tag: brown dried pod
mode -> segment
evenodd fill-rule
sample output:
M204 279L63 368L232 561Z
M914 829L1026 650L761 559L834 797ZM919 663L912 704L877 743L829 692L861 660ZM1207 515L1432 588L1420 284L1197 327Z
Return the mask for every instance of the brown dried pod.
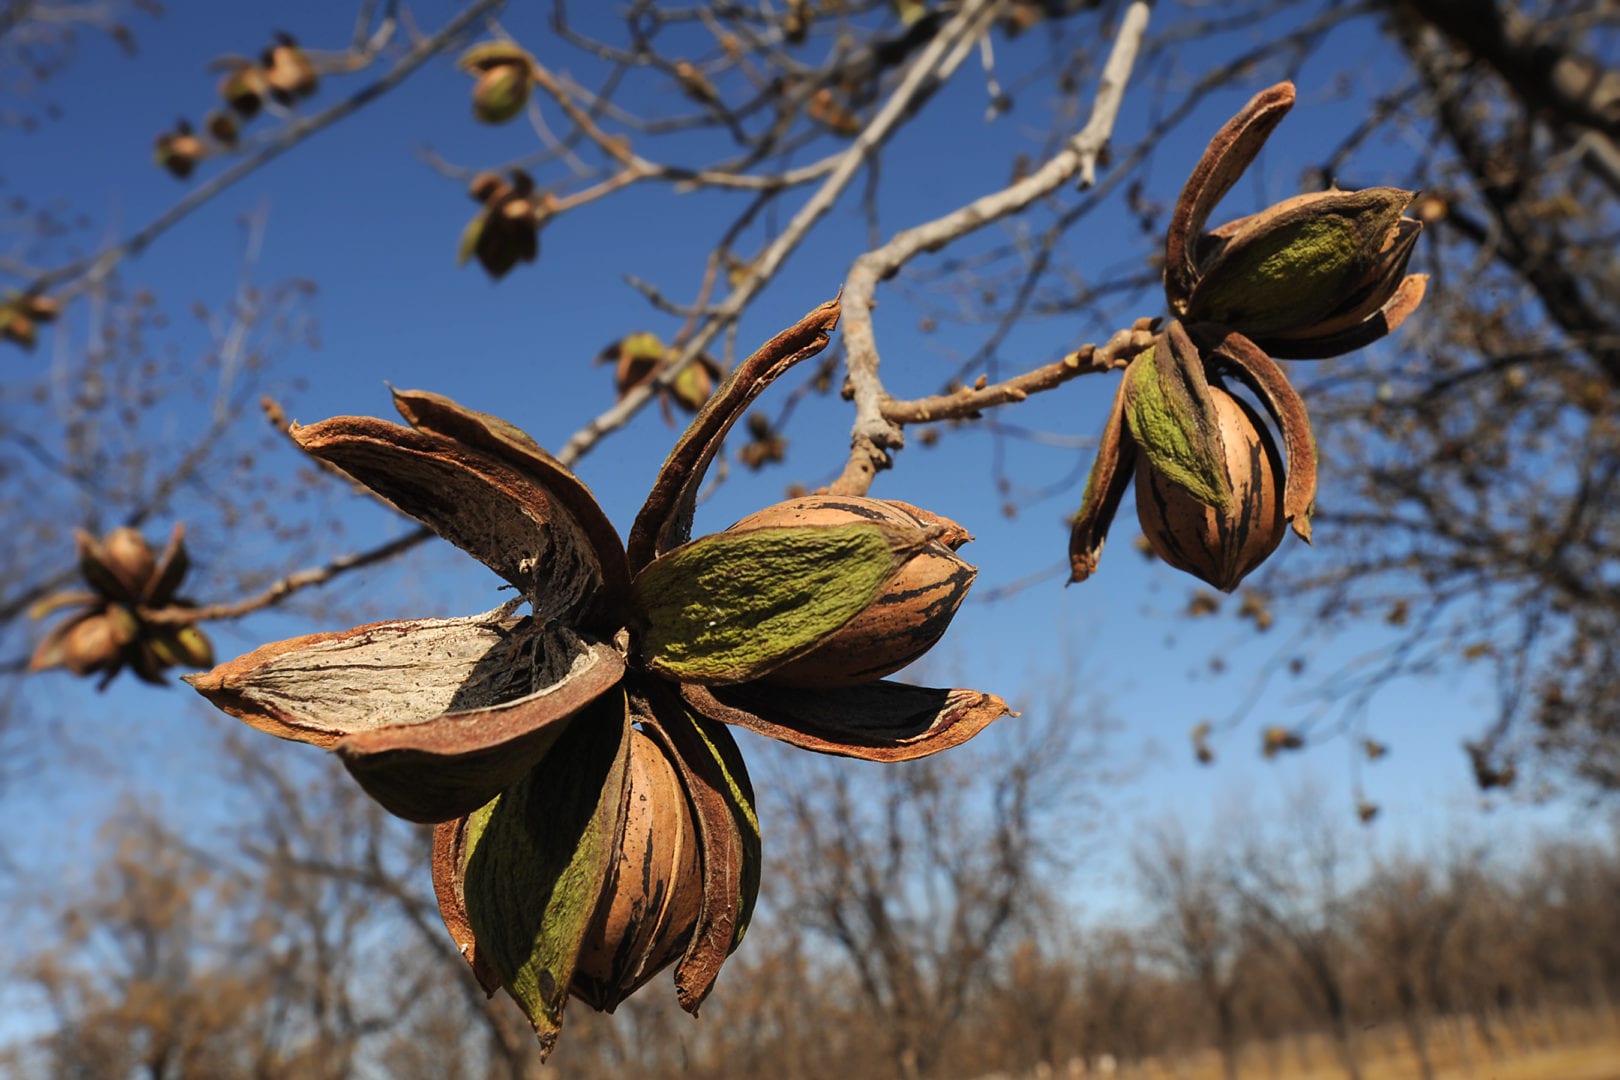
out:
M669 395L686 413L696 413L707 401L725 374L718 361L706 354L700 354L681 371L669 388Z
M277 42L263 55L264 81L273 97L283 105L291 104L295 99L310 96L318 89L318 74L304 51L289 34L277 34Z
M941 535L915 555L895 575L875 602L806 654L770 672L763 681L783 686L830 687L862 684L893 673L923 655L943 636L978 571L954 554L954 548L972 538L960 525L909 504L854 496L811 495L770 506L737 522L728 532L767 527L836 525L865 520L894 525L940 529Z
M639 731L632 731L626 805L617 860L610 872L596 915L584 939L571 985L572 992L592 1007L610 1011L662 969L680 958L701 912L703 889L699 837L688 800L675 767L661 744Z
M8 307L0 309L0 337L31 351L37 340L37 329L36 320L23 311Z
M205 120L205 128L211 137L226 147L234 147L238 140L240 131L238 118L230 112L216 111L210 113Z
M78 610L44 634L31 657L29 667L33 672L62 667L80 676L104 671L103 688L126 664L142 679L161 684L163 669L176 666L208 666L213 663L211 642L197 626L174 621L148 620L153 611L190 605L174 595L189 566L182 525L177 524L162 554L155 553L138 530L117 528L99 540L81 529L75 534L80 570L91 591L76 590L48 596L33 606L29 614L38 619L70 607Z
M510 187L497 180L492 186L482 175L474 180L473 195L483 193L487 199L484 209L464 228L458 252L458 263L463 264L475 257L490 276L498 280L520 262L533 262L538 256L538 231L545 212L531 197L532 180L525 174L514 169Z
M1224 452L1225 475L1234 499L1234 509L1230 512L1203 502L1154 468L1147 454L1138 456L1135 483L1138 515L1143 531L1161 560L1229 593L1279 545L1285 530L1283 507L1283 464L1267 427L1247 404L1213 384L1208 392L1214 404L1219 440Z
M863 127L861 120L830 88L824 87L813 93L806 110L806 115L838 135L852 137L860 133Z
M157 138L154 145L154 162L179 179L187 179L206 154L206 148L187 123L181 122L173 132L164 133Z
M134 618L127 608L115 604L102 613L89 616L76 623L67 633L62 643L61 665L73 673L81 676L113 667L119 662L122 650L135 638L138 628Z
M48 297L35 295L26 297L22 302L26 315L37 323L46 323L54 321L60 313L60 304L56 299Z
M475 202L486 204L498 200L511 193L511 188L498 174L490 171L484 171L476 174L469 183L468 191Z
M178 626L157 626L150 628L144 639L163 668L180 666L195 668L212 668L215 662L212 643L205 633L195 626L182 625Z
M793 45L802 44L807 38L814 19L814 10L808 0L789 0L780 23L784 40Z
M233 111L244 120L251 119L257 115L269 91L264 72L255 64L245 58L240 58L227 72L221 81L218 92L221 99Z
M1174 210L1166 238L1164 287L1172 312L1190 322L1212 322L1241 333L1274 358L1323 359L1358 349L1394 330L1419 306L1426 287L1426 276L1405 274L1423 221L1402 216L1417 193L1390 188L1305 193L1206 232L1209 215L1252 162L1295 100L1294 85L1285 81L1261 91L1215 135L1189 177Z
M1278 753L1298 750L1304 748L1304 738L1296 732L1279 726L1269 726L1262 732L1262 754L1268 759L1274 758Z
M101 563L123 584L131 599L140 599L157 565L156 556L142 534L138 530L128 527L119 527L110 532L100 543Z
M718 94L713 84L698 67L687 61L679 61L673 66L672 73L684 93L692 100L701 104L713 104L719 101Z

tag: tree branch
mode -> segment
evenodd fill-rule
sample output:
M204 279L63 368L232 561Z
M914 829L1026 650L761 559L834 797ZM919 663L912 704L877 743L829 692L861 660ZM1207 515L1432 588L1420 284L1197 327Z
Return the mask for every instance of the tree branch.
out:
M1109 140L1147 26L1151 7L1149 0L1133 0L1126 12L1101 76L1091 116L1085 127L1069 141L1067 147L1029 177L934 220L899 233L886 244L857 258L846 279L844 340L847 366L857 408L849 461L831 490L843 494L865 494L877 472L891 465L889 452L903 446L902 420L886 415L884 390L877 373L879 361L870 311L878 282L891 276L920 252L935 251L968 234L1025 208L1079 174L1083 188L1095 184L1097 160ZM1046 389L1092 369L1066 360L1024 377L1026 385L1000 384L997 393L980 392L982 405L1022 399L1032 389ZM937 407L942 399L926 399Z
M908 117L917 101L952 73L967 52L956 48L986 30L998 6L995 0L968 0L918 55L887 101L839 159L837 165L771 244L752 262L750 272L701 324L657 378L633 390L570 437L557 455L564 464L572 465L608 433L626 424L660 389L673 383L683 369L741 314L817 222L830 210L858 171Z

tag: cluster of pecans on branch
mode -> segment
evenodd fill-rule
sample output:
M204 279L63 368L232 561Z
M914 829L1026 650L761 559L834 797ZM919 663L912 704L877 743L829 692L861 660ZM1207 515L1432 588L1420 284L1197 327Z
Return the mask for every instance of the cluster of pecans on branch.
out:
M1228 593L1277 548L1288 524L1308 542L1316 484L1315 447L1304 405L1273 358L1316 360L1353 351L1391 332L1420 304L1427 277L1404 274L1422 224L1403 215L1416 193L1390 188L1306 193L1204 233L1210 213L1251 162L1294 101L1294 87L1286 81L1261 92L1215 135L1182 191L1166 239L1164 281L1173 319L1127 368L1109 416L1069 541L1073 582L1094 574L1106 534L1126 487L1135 476L1138 519L1151 547L1164 561ZM1252 391L1280 432L1288 458L1284 464L1265 420L1225 386L1229 378Z
M533 263L539 254L538 236L540 227L550 214L551 196L536 193L533 177L522 169L512 168L504 178L493 172L479 172L469 183L469 194L481 209L463 230L458 251L458 265L474 258L491 278L499 280L520 262Z
M658 377L676 355L654 332L638 331L627 335L604 348L595 359L596 364L612 364L614 390L619 400ZM673 406L688 414L696 413L708 399L725 374L717 360L706 354L700 354L678 372L670 384L659 388L658 397L666 423L674 423Z
M929 689L882 679L927 651L945 631L976 574L954 551L970 537L959 525L902 502L813 495L765 509L718 533L689 540L697 489L729 429L776 376L824 347L839 309L827 303L736 367L680 436L623 545L588 489L563 465L515 427L429 392L396 392L395 404L410 426L347 416L292 430L293 439L492 568L519 591L520 600L479 616L385 622L270 644L188 681L223 710L268 733L333 749L364 789L395 815L436 825L433 873L445 924L486 990L505 989L527 1012L545 1048L554 1044L568 995L609 1010L671 963L680 1004L695 1012L746 929L759 884L759 834L747 772L726 725L738 725L810 750L883 761L909 760L959 744L1008 711L1001 698L971 690Z
M36 603L29 613L37 619L67 608L74 612L46 633L31 656L30 671L62 668L80 676L100 674L102 689L126 666L144 681L167 686L163 671L174 666L205 667L213 664L212 646L204 632L188 621L161 618L161 613L183 613L194 605L175 596L190 566L182 526L177 524L162 555L156 555L141 533L131 527L118 527L99 540L81 530L76 535L80 572L90 590L70 590L53 594Z
M261 114L267 100L285 108L317 92L320 75L310 57L291 35L279 33L257 59L233 54L217 59L209 66L224 73L217 92L225 108L212 111L205 118L201 134L185 118L178 121L174 128L157 136L154 145L154 162L179 179L187 179L204 158L233 149L240 138L241 125Z

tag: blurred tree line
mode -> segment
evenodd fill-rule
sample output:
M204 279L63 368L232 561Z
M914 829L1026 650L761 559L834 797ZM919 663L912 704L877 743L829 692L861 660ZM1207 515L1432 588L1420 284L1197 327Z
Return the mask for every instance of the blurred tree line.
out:
M975 751L884 771L813 770L761 808L780 828L761 919L698 1024L662 995L638 995L612 1016L574 1009L564 1045L542 1066L525 1019L506 998L485 999L444 937L430 886L417 869L425 839L330 773L303 784L238 745L231 770L244 789L290 810L242 826L219 845L202 849L138 807L103 826L107 856L81 891L44 888L18 902L51 905L53 927L28 954L8 958L4 976L38 1002L37 1029L0 1049L0 1064L11 1077L479 1077L958 1077L1079 1075L1081 1069L1198 1063L1231 1076L1285 1076L1315 1068L1357 1077L1368 1061L1398 1053L1424 1078L1439 1064L1473 1074L1516 1055L1614 1031L1620 1020L1620 844L1615 837L1533 840L1503 852L1469 828L1435 851L1369 851L1350 825L1303 798L1282 815L1229 807L1196 832L1173 820L1134 844L1134 870L1105 917L1081 915L1072 892L1075 806L1072 770L988 760ZM1056 751L1060 716L1032 750Z

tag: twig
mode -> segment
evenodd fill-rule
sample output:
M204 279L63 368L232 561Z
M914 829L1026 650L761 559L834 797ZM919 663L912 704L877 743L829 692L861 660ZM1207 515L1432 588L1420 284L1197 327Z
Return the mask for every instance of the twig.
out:
M903 446L902 420L886 413L886 394L877 373L879 361L870 312L878 282L891 276L917 254L934 250L1026 207L1079 174L1083 188L1095 183L1096 163L1112 132L1126 86L1148 24L1151 0L1134 0L1126 12L1101 75L1091 117L1066 148L1027 178L934 220L899 233L886 244L855 259L844 284L846 362L857 408L849 461L831 490L843 494L865 494L877 472L890 464L889 452ZM1080 363L1070 366L1067 360L974 394L984 395L982 405L1021 399L1034 389L1045 389L1096 368ZM924 399L929 405L940 406L948 399Z
M410 532L365 551L339 557L321 566L306 568L279 579L257 594L237 602L199 607L173 607L141 611L141 618L152 623L187 624L203 621L239 618L276 603L295 591L323 584L342 573L384 561L400 554L435 536L434 532L425 526L420 526Z
M953 419L970 418L985 408L1025 400L1030 394L1049 390L1080 375L1099 373L1125 366L1134 357L1152 345L1154 335L1144 324L1150 320L1138 320L1138 325L1129 330L1119 330L1103 345L1088 344L1063 358L1000 382L982 387L965 388L955 393L902 401L884 398L880 403L880 415L888 423L898 425ZM835 485L834 491L844 491Z
M957 45L983 29L997 5L991 0L968 0L917 57L887 101L849 147L815 193L802 206L779 235L752 263L752 269L720 306L698 328L659 376L633 391L571 436L557 456L571 466L606 434L626 424L660 388L672 384L682 370L736 319L819 219L828 212L865 162L909 115L917 98L950 74L944 61Z

